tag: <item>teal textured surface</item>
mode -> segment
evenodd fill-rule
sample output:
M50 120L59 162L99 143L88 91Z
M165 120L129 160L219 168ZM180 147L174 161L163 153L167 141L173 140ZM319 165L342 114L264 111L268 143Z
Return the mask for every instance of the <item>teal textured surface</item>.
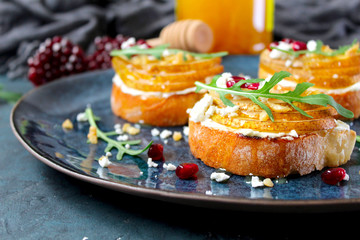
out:
M0 110L0 239L85 239L138 239L268 239L272 237L279 239L290 239L296 230L298 236L307 236L308 232L299 233L298 228L300 220L306 217L308 226L315 225L324 218L341 219L358 216L359 212L309 214L303 215L299 213L270 213L218 210L174 204L130 195L109 190L77 180L50 168L36 159L24 149L12 133L9 124L9 117L13 105L1 103ZM248 57L229 56L226 60L226 70L235 74L242 73L257 76L253 66L257 66L257 56ZM9 90L18 91L25 93L33 87L23 78L12 82L2 75L0 80ZM356 189L350 189L354 195L359 193ZM280 223L283 228L279 231L272 231L278 228ZM289 218L293 221L280 221ZM271 220L263 224L266 219ZM327 234L322 233L322 238Z

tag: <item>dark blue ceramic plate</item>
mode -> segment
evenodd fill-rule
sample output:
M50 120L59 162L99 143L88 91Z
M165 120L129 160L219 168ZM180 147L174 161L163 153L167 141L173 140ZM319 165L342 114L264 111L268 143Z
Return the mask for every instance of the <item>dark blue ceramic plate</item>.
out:
M344 167L350 176L350 180L338 186L333 186L323 183L320 176L322 172L314 172L304 177L292 176L281 182L275 184L274 188L254 188L248 183L249 178L233 175L227 183L218 183L210 180L210 174L215 170L206 166L199 160L194 158L189 150L187 139L175 142L170 137L166 145L160 138L151 136L151 126L141 126L140 134L130 139L141 139L143 148L151 140L164 144L166 162L176 165L183 162L193 162L199 165L199 171L197 180L181 180L176 176L175 171L168 171L162 167L162 163L156 168L148 168L146 153L135 157L126 155L120 162L113 159L113 165L109 168L101 168L95 159L104 154L105 143L101 142L97 145L91 145L87 143L88 124L77 123L76 117L79 112L83 112L88 104L92 106L94 114L102 118L98 125L104 131L112 131L115 123L125 123L125 121L113 115L110 108L110 93L112 84L113 70L82 74L69 77L32 90L20 100L13 110L11 117L11 125L16 136L26 149L44 163L64 173L85 181L118 191L161 200L212 208L257 211L331 211L360 209L360 199L359 150L356 145L351 159ZM224 59L225 70L236 74L243 73L256 76L258 60L257 56L250 57L238 56L229 56ZM61 127L62 122L68 118L74 123L74 130L66 132ZM359 131L360 121L355 121L350 127ZM182 127L166 128L172 130L182 131Z

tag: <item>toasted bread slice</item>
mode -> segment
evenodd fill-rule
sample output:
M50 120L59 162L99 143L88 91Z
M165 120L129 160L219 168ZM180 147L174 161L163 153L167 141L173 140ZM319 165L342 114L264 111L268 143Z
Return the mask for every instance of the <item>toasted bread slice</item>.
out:
M288 82L286 87L288 87L290 82L294 87L297 83L308 82L315 84L312 89L331 96L340 104L354 113L354 118L358 118L360 114L360 59L359 44L355 44L343 54L329 57L312 54L304 54L297 57L286 56L286 54L279 58L272 57L271 50L265 49L260 55L259 69L258 74L259 78L265 78L273 74L282 70L290 72L292 75L284 81L279 83L279 87L284 87L283 83ZM333 51L327 46L323 46L324 49L328 51ZM338 114L335 118L342 119L345 119Z
M203 95L193 92L180 95L174 95L167 97L161 97L153 96L144 98L142 95L133 95L126 93L124 93L120 87L114 83L113 85L111 97L111 107L114 114L130 122L137 123L144 123L156 126L177 126L186 124L188 121L188 115L186 112L187 109L192 107Z
M189 143L192 154L197 158L201 159L206 165L216 168L223 168L230 172L240 175L253 175L274 178L284 177L296 173L302 175L308 174L315 170L320 170L326 167L335 167L344 164L349 160L354 146L356 135L354 131L333 128L328 130L317 131L299 136L294 138L286 139L281 137L275 138L265 138L245 136L241 134L209 127L201 124L189 121Z
M123 57L112 57L113 66L116 73L111 96L111 106L114 114L130 122L138 122L158 126L174 126L183 125L188 122L188 115L185 110L192 107L204 94L195 93L195 81L205 82L207 78L222 72L221 58L197 59L190 56L184 56L181 51L177 54L165 57L159 60L152 58L146 55L137 55L127 59Z
M231 99L235 106L230 108L217 101L216 95L212 93L204 96L190 111L189 130L189 144L192 154L203 161L206 165L216 168L224 168L228 171L240 175L254 175L273 178L283 177L296 173L304 175L316 170L320 170L325 167L334 167L344 164L349 160L356 141L356 133L345 123L340 120L335 120L333 116L336 111L331 107L303 104L303 109L307 114L311 114L314 118L309 118L294 110L288 109L286 105L271 99L262 99L263 104L273 108L275 118L274 122L258 114L259 110L257 105L247 99ZM276 103L277 107L271 106Z

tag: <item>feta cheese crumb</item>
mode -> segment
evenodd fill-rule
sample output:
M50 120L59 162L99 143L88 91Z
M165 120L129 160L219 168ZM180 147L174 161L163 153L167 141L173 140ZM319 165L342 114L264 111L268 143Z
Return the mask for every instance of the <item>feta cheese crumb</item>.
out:
M165 49L162 54L163 57L167 57L171 55L169 50L167 49Z
M317 46L317 44L315 40L311 40L307 42L307 49L310 51L315 51Z
M252 176L251 181L252 188L253 187L260 187L264 186L264 184L262 180L261 182L258 176Z
M205 113L205 118L207 119L211 117L215 112L216 111L216 107L212 105L212 107L211 105Z
M129 136L125 134L123 135L119 135L117 138L118 141L127 141L129 137L127 137Z
M168 163L169 164L164 163L163 165L163 169L164 168L169 171L173 171L176 170L176 166L174 164Z
M194 105L194 106L189 113L190 113L190 120L194 122L200 122L204 120L205 118L205 113L212 104L213 103L213 99L210 94L205 94L203 98Z
M158 164L152 161L152 158L148 158L147 163L148 167L157 167L158 165Z
M128 40L124 41L121 45L121 49L126 49L131 47L132 46L136 44L135 38L134 37L130 37Z
M270 58L275 59L280 59L278 58L284 59L288 58L289 55L287 53L280 51L276 49L272 49L269 55ZM281 41L280 41L278 46L276 47L282 50L288 51L288 50L292 49L292 45L288 43Z
M98 161L99 165L104 168L109 166L111 163L111 162L108 157L109 156L101 156Z
M190 135L189 134L189 127L188 126L184 126L183 129L183 134L186 136Z
M126 144L125 147L126 149L130 149L130 144Z
M85 112L81 112L77 114L76 120L79 122L84 122L88 121L88 119Z
M153 128L151 131L151 135L153 136L157 136L161 133L160 132L157 128Z
M232 74L227 72L224 73L218 78L216 82L216 86L222 88L227 88L226 84L228 80L230 80L232 76Z
M213 180L215 180L217 182L223 182L229 179L231 177L224 172L214 172L210 175L210 179Z
M161 139L165 139L171 136L172 135L172 131L170 131L166 129L164 130L160 133L160 137Z

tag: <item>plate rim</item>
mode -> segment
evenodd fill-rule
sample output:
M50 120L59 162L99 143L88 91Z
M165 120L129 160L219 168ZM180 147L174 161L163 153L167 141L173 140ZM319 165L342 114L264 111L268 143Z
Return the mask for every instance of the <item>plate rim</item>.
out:
M219 209L218 205L222 205L220 209L261 212L325 212L352 211L360 208L360 198L338 199L322 199L318 200L314 199L289 200L277 199L269 199L247 198L223 196L210 195L195 193L179 192L157 189L147 188L143 186L136 186L125 183L118 183L77 172L68 168L66 168L55 162L41 155L27 143L15 125L15 121L14 117L19 105L23 103L25 99L38 91L56 84L61 84L62 81L72 79L71 81L76 81L75 77L80 79L87 75L100 74L110 69L77 74L65 77L38 87L35 87L26 93L16 102L11 111L10 116L10 126L13 133L17 139L25 149L37 159L46 165L64 174L86 182L92 184L112 190L141 197L154 199L181 204L189 205L197 207L201 207Z

